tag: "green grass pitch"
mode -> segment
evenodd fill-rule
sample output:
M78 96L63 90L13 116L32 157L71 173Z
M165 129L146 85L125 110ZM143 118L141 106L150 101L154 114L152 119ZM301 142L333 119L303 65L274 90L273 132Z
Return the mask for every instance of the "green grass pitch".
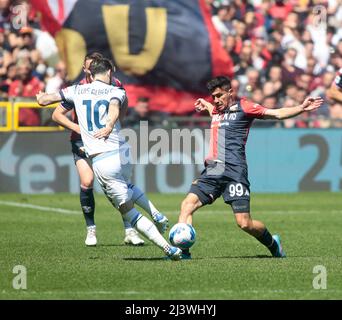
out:
M97 248L85 248L85 225L82 215L34 209L38 206L80 211L78 196L66 194L42 195L0 194L0 217L1 221L0 242L0 299L140 299L200 299L228 300L238 299L342 299L342 197L340 193L301 193L297 194L254 194L252 198L252 217L264 222L270 231L281 235L287 259L271 259L269 252L257 241L237 228L230 208L220 199L214 204L200 209L195 215L194 224L197 234L197 240L192 250L193 260L176 262L163 260L163 252L146 240L145 247L128 247L122 244L124 235L122 222L117 211L113 209L103 195L96 194L96 215L98 244ZM150 194L150 198L169 218L171 226L176 222L181 201L185 195L172 195ZM27 290L15 290L11 284L16 275L12 269L17 265L24 265L27 271ZM323 275L312 272L317 265L325 266L327 272L326 289L313 289L314 277ZM12 207L2 202L22 203L24 207Z

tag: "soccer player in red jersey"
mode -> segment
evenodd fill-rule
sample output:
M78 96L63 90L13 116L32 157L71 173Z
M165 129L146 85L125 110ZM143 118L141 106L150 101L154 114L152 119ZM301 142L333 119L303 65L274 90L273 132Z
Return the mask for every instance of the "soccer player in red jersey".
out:
M85 220L87 227L87 236L85 242L86 246L95 246L97 243L95 219L94 220L95 204L93 189L94 175L91 164L86 155L80 133L77 116L73 105L63 102L53 111L52 119L62 126L72 131L70 139L75 163L80 179L80 201ZM132 200L150 214L160 233L164 233L168 226L168 219L162 214L156 208L153 204L139 188L133 184L129 184L129 187L133 192ZM124 244L139 246L144 244L144 240L140 238L137 232L127 221L123 221L125 230ZM80 85L90 83L91 79L89 68L91 64L94 60L103 58L102 54L96 52L86 56L84 60L83 70L86 76L79 82ZM119 118L121 123L124 119L128 105L127 99L121 110ZM112 85L122 88L124 90L120 81L113 76ZM71 121L66 115L70 110L72 113Z
M327 93L328 98L334 99L335 100L339 102L342 102L342 67L337 73L332 84Z
M272 235L261 221L252 219L250 212L250 193L245 148L250 128L254 119L271 119L280 120L294 117L304 112L314 110L320 107L323 102L322 98L307 97L302 104L291 108L268 109L258 104L249 101L243 98L236 101L229 77L219 76L208 82L207 87L213 97L213 104L203 99L198 99L195 104L196 111L207 110L212 118L209 156L205 159L205 168L198 179L193 182L188 194L181 204L181 211L178 222L192 224L193 214L197 209L208 204L212 204L218 197L223 196L224 201L231 206L238 226L244 231L253 236L269 249L273 257L286 257L281 245L279 235ZM191 258L189 250L183 250L183 259Z

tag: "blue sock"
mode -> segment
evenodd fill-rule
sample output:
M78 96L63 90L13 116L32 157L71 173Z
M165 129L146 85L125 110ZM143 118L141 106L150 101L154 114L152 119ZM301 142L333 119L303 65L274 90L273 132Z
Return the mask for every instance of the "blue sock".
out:
M95 225L94 217L95 207L95 202L93 193L93 189L86 189L81 187L80 192L80 200L81 206L87 226L90 226Z
M256 237L256 239L268 248L272 254L272 255L276 253L278 246L276 242L273 238L269 231L265 228L264 232L263 233L260 237Z

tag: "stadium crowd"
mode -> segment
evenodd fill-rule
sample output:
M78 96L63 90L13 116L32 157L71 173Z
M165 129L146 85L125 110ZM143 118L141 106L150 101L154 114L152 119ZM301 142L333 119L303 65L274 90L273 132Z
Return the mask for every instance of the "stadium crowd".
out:
M291 0L287 1L277 0L206 0L212 11L212 21L221 37L222 45L229 54L234 63L234 78L232 83L239 97L244 96L268 108L289 107L297 105L308 95L321 96L325 99L325 104L314 114L309 116L304 113L300 118L284 120L281 126L304 128L308 127L323 128L334 126L342 126L342 102L331 98L327 94L338 70L342 67L342 6L340 0ZM32 9L28 1L20 0L0 0L0 100L7 100L12 98L31 99L42 89L48 92L56 91L68 84L66 65L58 59L58 50L52 37L40 27L40 15ZM28 26L16 30L11 21L13 13L11 8L19 4L26 6L28 14ZM40 121L38 111L33 109L25 109L20 114L20 124L25 125L39 125Z

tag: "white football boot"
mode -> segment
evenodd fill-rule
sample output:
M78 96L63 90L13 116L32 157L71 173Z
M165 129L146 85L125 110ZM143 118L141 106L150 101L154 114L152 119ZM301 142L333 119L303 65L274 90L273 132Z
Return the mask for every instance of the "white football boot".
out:
M169 224L168 226L169 221L168 221L167 217L160 213L156 213L153 215L153 219L156 226L158 230L161 234L165 233L168 228Z
M131 228L127 229L126 228L124 242L127 245L140 246L144 245L144 240L140 238L139 234L138 233L135 229Z
M88 246L96 246L97 242L96 233L96 225L87 227L87 236L85 241L85 245Z

